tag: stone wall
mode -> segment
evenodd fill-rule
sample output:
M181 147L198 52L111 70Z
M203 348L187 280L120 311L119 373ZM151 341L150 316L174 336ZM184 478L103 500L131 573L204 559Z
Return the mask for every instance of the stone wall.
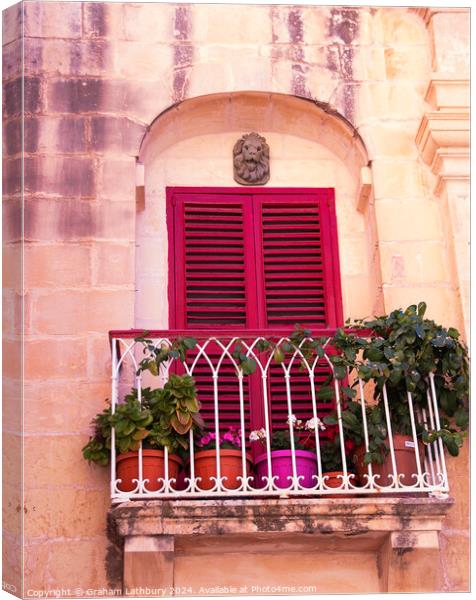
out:
M3 564L19 589L20 514L25 514L25 590L70 587L97 588L117 585L117 546L107 537L108 473L83 462L80 451L89 434L89 421L110 393L108 329L132 327L140 318L135 303L135 245L142 226L136 223L136 162L153 121L172 107L179 116L182 102L205 95L250 92L295 95L343 117L363 140L373 179L371 199L354 213L367 233L354 258L372 277L372 295L364 305L388 310L425 299L431 317L468 332L468 199L467 142L469 17L465 9L428 9L146 4L134 3L24 2L3 12L4 142L4 376L6 548L18 548ZM449 462L452 494L457 498L442 534L441 590L455 591L468 589L468 502L467 456ZM348 295L345 316L361 312L358 296ZM24 457L24 499L19 496L18 461ZM21 188L22 124L24 128L24 194ZM22 106L21 49L24 41L24 100ZM21 368L24 374L24 422L21 418ZM340 210L342 228L350 213Z

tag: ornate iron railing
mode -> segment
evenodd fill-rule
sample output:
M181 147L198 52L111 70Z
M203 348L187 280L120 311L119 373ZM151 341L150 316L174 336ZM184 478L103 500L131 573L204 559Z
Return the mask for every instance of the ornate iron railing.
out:
M142 442L136 457L137 472L126 490L116 468L115 431L112 432L111 465L111 496L113 500L165 498L300 496L346 496L383 494L426 494L443 495L449 491L442 439L423 445L420 438L422 430L438 430L440 426L435 386L431 374L426 383L426 403L415 405L412 393L406 394L411 431L403 444L409 452L413 471L410 475L401 472L402 449L394 444L397 437L392 430L392 406L385 387L382 394L388 453L385 459L387 474L376 462L364 463L362 458L372 440L368 420L368 407L372 406L374 384L361 379L345 380L335 378L331 347L326 347L324 355L310 357L303 349L304 340L297 344L285 334L277 338L274 331L273 352L262 352L262 342L270 333L263 331L217 331L215 335L201 331L154 331L146 333L156 347L170 348L178 336L196 337L197 344L183 362L173 356L161 364L156 377L140 371L139 364L144 355L144 344L136 339L144 332L130 330L110 332L112 355L112 387L111 408L113 413L133 386L140 402L144 386L162 387L179 364L181 371L208 383L208 412L212 417L209 430L219 440L230 419L230 377L234 378L236 395L231 394L235 422L242 439L239 455L239 472L232 481L224 472L226 453L219 446L213 459L212 472L205 477L197 472L197 446L193 431L189 431L189 449L179 474L172 473L172 464L168 449L164 448L163 471L153 482L145 474L145 452ZM286 455L288 473L285 477L277 466L277 454L272 448L270 435L263 436L261 442L250 442L250 432L262 429L267 433L278 426L273 412L273 390L279 390L282 427L289 432L289 450ZM347 402L341 388L351 386L357 392L352 401L360 403L360 421L362 429L362 447L349 451L349 440L342 417ZM336 413L335 438L341 465L340 471L333 479L324 469L323 447L330 441L324 418L330 411ZM296 446L295 436L298 416L309 421L307 458L312 455L310 470L303 474L300 451ZM242 354L254 362L256 369L252 375L246 375L234 351L238 343ZM332 404L322 405L319 391L326 376L333 393ZM275 360L275 349L285 348L283 362ZM293 379L299 379L299 401L297 406ZM333 331L318 331L316 335L332 337ZM361 461L357 474L353 458ZM226 405L221 401L227 387Z

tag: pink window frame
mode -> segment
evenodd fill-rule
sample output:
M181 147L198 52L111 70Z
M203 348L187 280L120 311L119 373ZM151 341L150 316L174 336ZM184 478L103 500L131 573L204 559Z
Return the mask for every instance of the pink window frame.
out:
M263 200L268 195L289 202L298 201L306 198L320 201L321 237L325 257L324 268L325 296L328 322L327 327L331 329L343 325L342 298L334 188L271 188L249 187L244 188L212 187L166 187L166 214L168 237L168 272L169 276L168 291L169 313L169 328L184 328L185 308L183 304L185 297L184 281L177 266L177 257L182 256L184 244L181 227L176 228L177 219L183 219L183 214L179 214L179 204L173 201L175 197L184 194L197 197L196 201L222 202L225 198L236 199L247 197L258 197ZM260 316L264 309L259 303L263 300L251 295L248 299L251 303L250 314L254 309ZM263 327L272 331L277 328L268 328L261 323L252 329ZM254 254L247 256L246 260L252 260ZM247 278L251 277L251 273L247 272ZM263 273L258 273L258 277L263 277ZM284 198L292 194L293 198ZM245 223L245 230L250 225ZM259 233L255 230L255 237Z

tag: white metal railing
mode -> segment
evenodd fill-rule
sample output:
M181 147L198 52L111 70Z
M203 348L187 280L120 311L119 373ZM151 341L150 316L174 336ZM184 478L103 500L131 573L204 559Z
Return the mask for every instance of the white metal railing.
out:
M365 466L365 474L358 479L355 474L351 458L346 451L346 434L341 417L345 403L341 394L342 381L333 376L331 385L334 389L334 407L338 418L336 428L339 441L342 471L337 477L339 487L330 484L330 476L325 474L321 453L325 435L322 423L318 393L323 363L332 375L334 368L328 353L310 358L301 351L302 342L296 346L288 336L277 338L273 348L286 348L285 358L273 372L280 372L285 393L290 447L290 472L285 484L276 471L270 436L263 437L264 473L258 477L251 464L260 452L257 448L258 442L249 442L250 430L257 429L256 416L252 427L247 409L252 393L259 398L262 429L267 433L271 430L273 402L270 396L270 379L274 353L258 351L260 342L265 339L259 332L221 333L208 337L196 332L182 332L197 338L197 345L183 363L174 357L161 364L158 375L151 380L150 374L139 372L139 363L143 356L143 344L136 340L133 332L111 332L112 366L112 386L111 407L112 413L132 386L137 389L139 402L144 384L162 387L177 363L183 364L182 371L194 377L200 367L202 380L205 365L212 385L214 418L210 430L218 440L223 430L221 419L221 376L225 364L232 365L237 387L236 408L242 441L240 452L241 467L237 485L232 490L222 469L225 452L218 447L215 459L215 473L211 475L212 486L204 487L202 479L197 475L196 462L197 449L193 431L189 432L189 456L180 479L169 474L169 452L164 448L164 474L153 482L143 477L143 443L138 450L138 468L133 490L124 491L116 472L115 431L111 433L111 497L115 502L130 499L230 497L373 495L385 493L445 495L449 490L442 439L423 445L418 439L418 429L437 430L440 426L435 386L431 376L427 381L426 406L413 407L413 395L408 392L408 405L411 427L411 440L407 445L414 448L415 468L410 481L399 470L391 421L392 408L385 387L383 391L383 405L388 437L390 473L383 475L373 462ZM294 441L296 413L305 414L314 424L312 432L315 467L309 483L299 470L299 454ZM364 450L369 451L370 436L366 409L372 405L372 383L357 379L353 386L357 393L354 400L361 405ZM306 407L301 402L297 411L294 406L292 381L298 365L301 379L305 373L309 393ZM239 361L232 355L237 343L257 367L253 375L245 375ZM176 332L154 332L147 334L156 347L171 347Z

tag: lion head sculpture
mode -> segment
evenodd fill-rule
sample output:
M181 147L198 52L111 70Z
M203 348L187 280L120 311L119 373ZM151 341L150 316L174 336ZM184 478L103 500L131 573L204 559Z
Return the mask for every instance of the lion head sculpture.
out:
M254 132L244 135L236 142L233 149L234 179L239 183L245 185L261 185L267 183L270 177L269 158L269 148L265 138Z

